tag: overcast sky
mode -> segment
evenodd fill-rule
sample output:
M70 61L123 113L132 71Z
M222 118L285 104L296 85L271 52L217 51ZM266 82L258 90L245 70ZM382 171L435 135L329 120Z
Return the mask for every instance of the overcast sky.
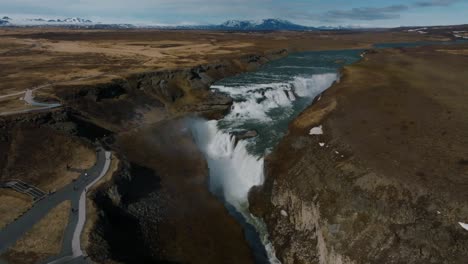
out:
M90 19L96 22L110 22L160 24L217 24L229 19L243 19L282 18L298 23L311 26L326 25L351 25L391 27L405 25L435 25L468 23L468 0L352 0L228 0L64 0L0 0L0 16L6 15L14 17L40 17L47 18L80 17Z

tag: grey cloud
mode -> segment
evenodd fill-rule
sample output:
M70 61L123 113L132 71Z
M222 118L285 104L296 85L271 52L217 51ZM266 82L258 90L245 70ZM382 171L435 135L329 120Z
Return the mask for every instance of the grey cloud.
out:
M392 19L399 18L400 16L399 12L401 12L409 9L409 7L405 5L394 5L380 8L368 7L359 8L355 8L348 10L335 10L329 11L322 15L323 20L329 20L327 21L338 20L373 20Z
M430 1L420 1L415 3L415 6L420 7L425 7L442 6L448 6L453 4L459 1L460 0L432 0Z

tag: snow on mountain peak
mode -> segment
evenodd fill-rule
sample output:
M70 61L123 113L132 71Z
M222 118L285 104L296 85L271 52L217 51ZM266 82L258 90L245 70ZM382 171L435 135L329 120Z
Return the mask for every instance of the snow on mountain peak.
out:
M304 26L298 25L286 20L268 18L270 19L265 19L254 21L256 20L229 20L220 25L221 28L229 29L234 30L306 30L310 28Z
M52 25L69 25L90 24L94 23L90 20L77 17L66 18L60 19L61 18L56 19L34 18L12 18L5 16L0 19L0 24L6 25L25 26L29 26Z

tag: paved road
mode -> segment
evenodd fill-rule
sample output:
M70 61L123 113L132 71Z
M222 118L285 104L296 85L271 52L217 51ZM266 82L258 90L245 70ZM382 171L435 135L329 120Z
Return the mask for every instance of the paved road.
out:
M27 109L14 111L10 111L0 112L0 116L10 115L24 113L42 111L61 106L61 104L57 103L50 104L34 101L33 94L34 91L54 85L71 83L90 79L107 75L105 74L97 74L89 76L77 78L71 80L59 82L52 83L48 83L40 86L34 87L25 91L17 92L10 94L4 95L0 95L0 99L21 95L25 94L23 98L25 102L33 106L36 106L36 108Z
M98 177L96 178L86 186L83 192L81 193L79 201L79 209L78 222L74 232L72 241L71 242L73 254L74 257L78 257L84 255L81 247L81 243L80 239L84 226L86 218L86 193L88 189L98 182L101 178L105 176L110 166L110 152L105 152L105 160L104 166L101 171Z
M33 106L43 107L48 108L53 108L61 106L61 104L57 103L44 103L38 102L34 100L33 91L34 90L29 89L27 90L26 90L24 98L23 98L25 102Z
M17 92L5 95L0 95L0 99L6 98L14 96L22 95L26 93L27 89L26 91ZM48 83L40 86L37 86L32 88L33 91L44 88L48 87L52 85L52 83Z
M26 92L24 91L20 92L18 92L10 94L4 95L0 95L0 99L6 98L14 96L22 95Z
M47 260L47 262L56 263L70 263L69 261L76 263L86 263L84 258L79 239L81 233L84 225L86 214L86 208L85 203L86 199L86 191L107 173L110 165L110 152L98 148L97 155L97 160L95 165L81 174L79 178L58 191L46 197L34 204L32 208L22 216L14 222L10 224L0 231L0 255L6 251L10 247L47 214L52 209L66 200L70 200L73 208L79 211L70 213L69 222L65 230L61 253L57 256Z

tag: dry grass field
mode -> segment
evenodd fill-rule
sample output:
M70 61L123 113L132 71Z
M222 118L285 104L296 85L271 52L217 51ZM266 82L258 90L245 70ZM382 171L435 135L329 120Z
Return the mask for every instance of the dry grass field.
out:
M6 254L5 258L11 263L37 263L43 261L47 258L55 255L60 252L62 245L63 234L67 224L71 206L69 201L65 201L53 209L15 244Z
M51 191L60 189L69 183L75 178L79 176L79 172L67 169L67 165L76 170L86 169L90 167L94 164L96 157L95 151L81 142L66 135L49 128L24 127L15 129L8 151L8 157L1 176L0 180L20 179L28 183L33 184L45 191Z
M41 113L4 117L0 118L0 183L17 179L37 187L46 193L58 190L69 184L80 175L81 171L92 167L96 160L96 153L92 144L76 136L71 135L66 131L74 131L76 125L56 111L55 113ZM7 189L0 189L0 228L8 225L32 206L32 200L29 196Z
M32 204L32 199L28 196L9 189L0 189L0 201L1 199L0 208L0 229L1 229L21 215L23 213L29 209Z
M46 91L55 85L65 86L71 84L88 84L105 82L134 73L191 67L227 58L236 58L248 54L261 54L268 51L286 48L291 51L357 48L368 48L379 42L398 42L424 40L439 40L443 37L403 32L356 32L352 33L326 32L266 32L262 33L242 32L174 31L146 30L109 31L101 30L75 30L51 28L27 28L23 29L0 29L0 97L21 92L26 89L42 87L46 95L53 98L54 94ZM11 97L1 98L0 112L29 108L17 98L21 97L16 95Z

